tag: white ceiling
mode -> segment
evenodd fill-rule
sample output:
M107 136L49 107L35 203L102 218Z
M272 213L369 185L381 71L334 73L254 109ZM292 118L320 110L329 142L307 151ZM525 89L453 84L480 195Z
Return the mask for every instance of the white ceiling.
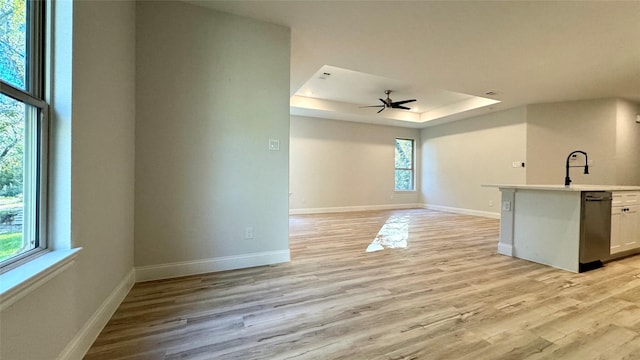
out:
M527 104L597 98L618 97L640 102L640 1L614 2L468 1L189 1L198 5L291 27L291 77L292 113L304 114L311 105L300 102L312 102L317 109L306 115L416 127L427 126ZM383 89L368 89L367 95L336 89L334 96L317 99L303 99L295 94L326 65L388 79L397 92L392 93L392 99L418 98L421 107L438 94L456 93L496 99L501 103L451 114L447 112L432 114L426 122L415 121L415 115L408 111L386 110L377 116L375 108L354 110L359 105L374 105L379 97L384 97ZM497 92L495 96L485 95L490 91Z
M412 99L418 97L417 101L407 105L413 109L426 110L426 107L435 107L443 102L454 101L462 101L470 96L442 90L429 89L428 97L417 96L417 91L425 91L408 81L401 81L332 66L325 65L312 75L298 90L295 95L312 97L321 99L339 101L361 105L380 105L379 98L387 98L383 91L389 88L393 91L391 95L393 100ZM308 95L307 90L313 93Z
M290 105L291 114L355 121L384 123L405 126L419 127L429 122L442 119L452 115L495 104L498 100L458 93L440 89L434 89L424 85L401 81L332 66L325 65L312 75L298 90L291 99ZM385 90L392 90L390 97L392 101L416 99L418 100L403 105L411 108L410 112L403 110L390 111L387 107L382 113L378 113L381 108L363 108L363 106L382 105L381 100L386 100Z

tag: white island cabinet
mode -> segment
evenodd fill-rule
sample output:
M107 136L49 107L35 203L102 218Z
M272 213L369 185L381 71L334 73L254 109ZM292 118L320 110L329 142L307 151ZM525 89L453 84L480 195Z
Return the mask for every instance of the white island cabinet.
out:
M640 247L640 192L628 191L617 191L613 193L611 231L611 254L614 255L628 252L636 249Z
M501 190L501 209L500 236L498 246L498 253L528 260L579 273L581 268L579 259L580 255L581 213L582 193L603 191L610 192L615 196L612 203L611 224L611 246L619 246L606 255L625 254L640 246L638 216L638 203L631 205L640 193L640 186L574 185L567 187L560 185L482 185L486 187L496 187ZM618 204L621 208L619 214L614 213Z

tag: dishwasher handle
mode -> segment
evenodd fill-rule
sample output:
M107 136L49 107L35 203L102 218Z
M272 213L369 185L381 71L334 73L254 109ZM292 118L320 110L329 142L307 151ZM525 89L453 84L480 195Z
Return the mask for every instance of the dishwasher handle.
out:
M586 196L585 201L611 201L611 198L609 197L587 197Z

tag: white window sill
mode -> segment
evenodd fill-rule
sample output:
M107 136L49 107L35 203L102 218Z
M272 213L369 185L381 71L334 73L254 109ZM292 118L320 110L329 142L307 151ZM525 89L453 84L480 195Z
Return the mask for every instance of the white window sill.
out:
M0 275L0 312L4 309L62 272L72 265L76 256L82 248L75 248L75 249L51 251L11 270Z

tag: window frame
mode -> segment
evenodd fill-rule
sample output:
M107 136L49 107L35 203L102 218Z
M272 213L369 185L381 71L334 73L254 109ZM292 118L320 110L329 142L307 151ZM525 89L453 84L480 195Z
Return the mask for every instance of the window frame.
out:
M47 231L48 145L49 127L49 106L45 99L45 42L47 38L46 15L45 11L48 4L43 0L26 0L26 11L27 21L26 32L27 52L26 57L25 86L24 90L0 80L0 93L12 99L35 109L35 111L25 111L25 131L32 135L25 134L25 141L23 172L23 192L29 184L33 187L35 193L29 209L25 211L25 216L30 213L33 217L34 223L30 230L34 235L35 244L33 248L22 253L11 257L0 262L0 274L26 263L48 252ZM27 169L28 158L32 158L35 163L33 170ZM29 130L29 123L34 124L36 128ZM36 119L28 119L35 114ZM23 235L28 231L23 228ZM25 146L32 142L33 146Z
M415 176L415 163L416 159L415 154L416 154L415 147L415 139L407 138L402 138L396 137L394 140L394 191L399 192L405 192L416 191ZM411 161L411 165L410 168L399 168L395 166L396 162L395 150L398 142L398 140L407 141L411 141L411 153L410 157ZM397 170L406 171L410 171L411 177L411 189L398 189L395 175Z

